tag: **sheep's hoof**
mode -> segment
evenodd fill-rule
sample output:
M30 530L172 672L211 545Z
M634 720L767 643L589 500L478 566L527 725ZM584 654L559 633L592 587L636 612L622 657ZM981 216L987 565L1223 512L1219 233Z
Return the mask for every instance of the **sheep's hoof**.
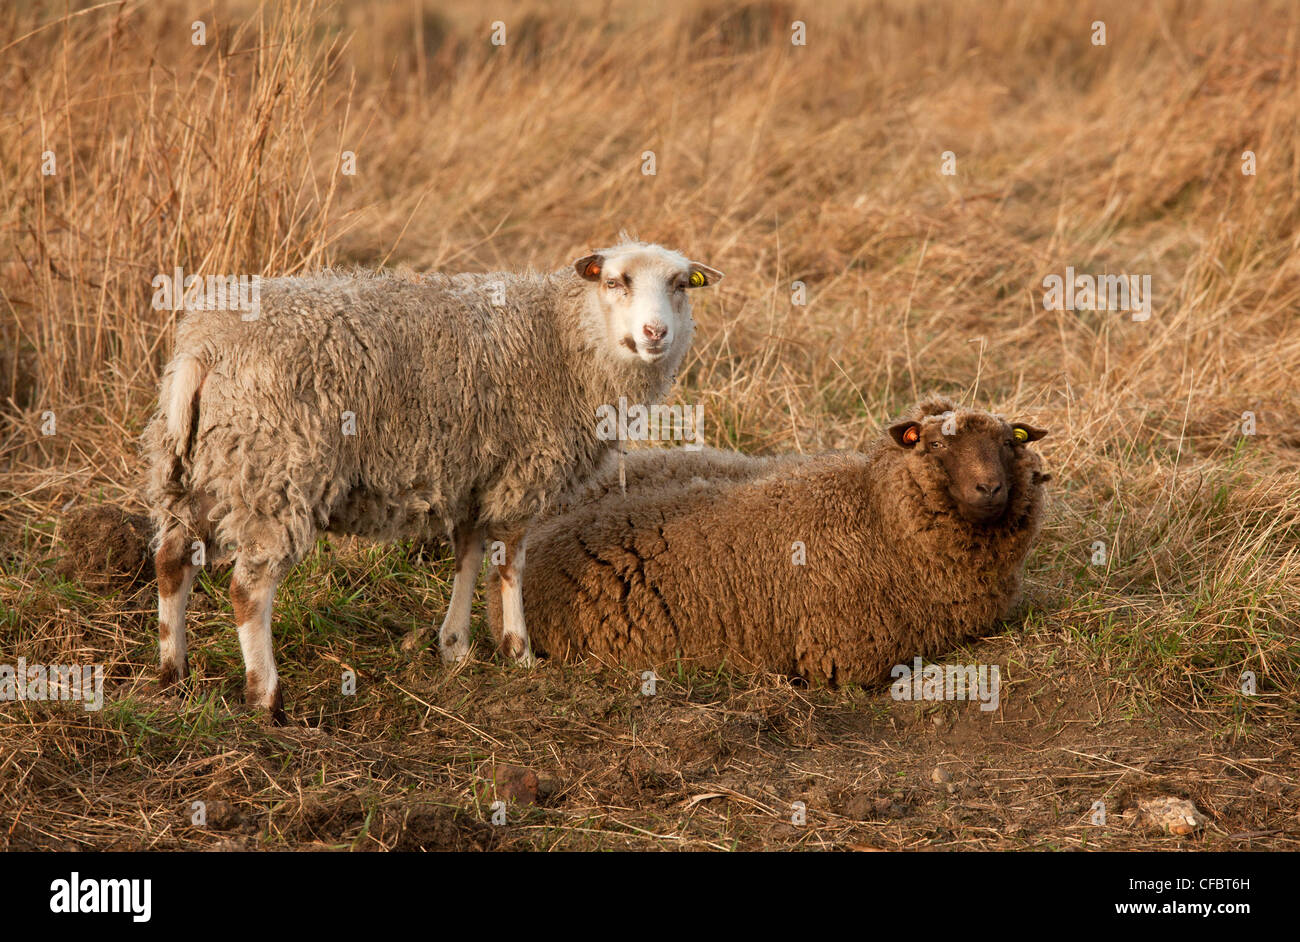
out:
M282 688L277 679L275 688L269 695L261 690L258 684L249 684L246 680L245 702L248 707L265 712L273 725L280 726L287 725L288 721L283 707Z
M182 663L179 669L173 664L162 664L159 669L158 676L158 685L160 689L166 690L176 685L188 676L188 666L187 661Z
M505 657L511 660L516 666L525 667L532 667L536 662L528 640L517 635L507 634L502 637L500 645L500 653Z
M442 660L450 666L455 666L469 659L470 647L467 640L463 640L459 635L451 635L446 640L440 639L439 647Z

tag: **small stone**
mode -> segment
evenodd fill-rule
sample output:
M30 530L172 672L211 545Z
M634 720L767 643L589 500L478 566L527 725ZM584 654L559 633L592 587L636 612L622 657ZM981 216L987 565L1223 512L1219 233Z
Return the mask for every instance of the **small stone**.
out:
M935 767L930 776L931 782L938 784L948 783L951 779L950 773L941 767Z
M233 829L242 823L242 816L232 803L222 800L207 800L205 806L206 826L214 830L224 831Z
M1170 797L1164 797L1139 802L1138 822L1149 828L1180 836L1189 835L1204 825L1208 819L1189 800Z
M555 777L546 773L538 774L537 798L540 800L545 800L553 796L559 791L560 785L559 780Z
M487 787L488 796L507 801L514 801L521 804L534 804L538 797L540 783L537 774L530 769L521 766L506 764L495 764L488 760L480 766L477 773L479 778Z

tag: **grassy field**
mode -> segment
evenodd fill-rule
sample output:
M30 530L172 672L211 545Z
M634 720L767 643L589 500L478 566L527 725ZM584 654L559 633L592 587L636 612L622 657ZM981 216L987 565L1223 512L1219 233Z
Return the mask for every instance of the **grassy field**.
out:
M192 3L6 4L0 21L0 664L103 664L104 709L40 702L0 703L0 848L1295 849L1300 846L1300 351L1300 9L1288 2L967 2L517 3L493 14L478 3ZM1052 478L1048 524L1028 566L1026 608L1000 632L944 659L1001 666L1001 705L896 703L885 690L798 688L783 678L681 669L643 697L636 672L590 664L514 668L493 658L477 602L478 660L451 672L432 649L402 654L403 633L442 618L453 568L437 549L323 540L280 591L275 634L291 726L274 729L242 709L242 669L224 571L204 572L190 607L191 678L177 697L155 690L156 608L149 573L99 573L76 515L99 505L142 513L137 439L153 407L177 316L149 305L156 273L284 274L351 262L431 271L561 266L625 230L684 251L728 276L696 302L697 336L675 397L704 405L708 442L759 453L863 447L887 418L932 390L1051 429L1040 449ZM1150 275L1152 315L1044 308L1044 277L1078 273ZM532 769L542 796L493 825L484 762ZM1190 799L1208 820L1188 837L1143 828L1138 804L1161 795ZM340 692L343 671L357 675L355 696ZM793 21L806 23L806 45L791 43Z

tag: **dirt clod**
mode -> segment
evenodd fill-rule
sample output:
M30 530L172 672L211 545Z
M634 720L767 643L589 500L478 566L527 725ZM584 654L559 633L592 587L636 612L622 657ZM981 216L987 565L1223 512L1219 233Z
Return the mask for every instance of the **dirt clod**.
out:
M855 820L863 821L872 819L880 813L879 806L879 800L873 795L869 793L860 793L847 799L844 804L842 812L845 817ZM887 810L889 803L885 798L884 803Z
M74 509L64 519L61 529L64 554L55 569L57 575L90 586L127 588L149 582L154 575L149 545L151 530L149 519L142 515L129 513L115 506L104 504L98 506Z
M400 834L393 849L399 851L477 851L492 850L497 846L498 836L494 827L443 807L429 804L415 804L405 814Z

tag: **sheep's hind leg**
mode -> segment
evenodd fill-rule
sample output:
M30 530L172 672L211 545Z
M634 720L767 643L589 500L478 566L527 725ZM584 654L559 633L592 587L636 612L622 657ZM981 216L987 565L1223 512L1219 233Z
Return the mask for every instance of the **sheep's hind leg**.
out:
M522 666L531 666L535 663L524 618L523 603L523 579L526 554L526 533L520 532L505 540L505 561L500 567L500 590L502 594L502 635L500 643L500 652Z
M453 537L456 566L452 595L439 635L439 647L443 660L450 664L459 663L468 657L470 650L470 627L472 599L484 556L484 541L482 529L473 524L459 524L454 528Z
M155 560L159 598L159 647L160 657L159 684L166 688L184 679L188 673L186 623L186 613L188 598L199 567L191 562L190 552L183 529L172 529L163 534Z
M248 705L267 710L275 723L283 725L286 721L281 690L272 649L272 612L274 597L279 580L272 575L270 566L249 567L241 561L236 563L231 582L231 597L246 671L245 698Z

